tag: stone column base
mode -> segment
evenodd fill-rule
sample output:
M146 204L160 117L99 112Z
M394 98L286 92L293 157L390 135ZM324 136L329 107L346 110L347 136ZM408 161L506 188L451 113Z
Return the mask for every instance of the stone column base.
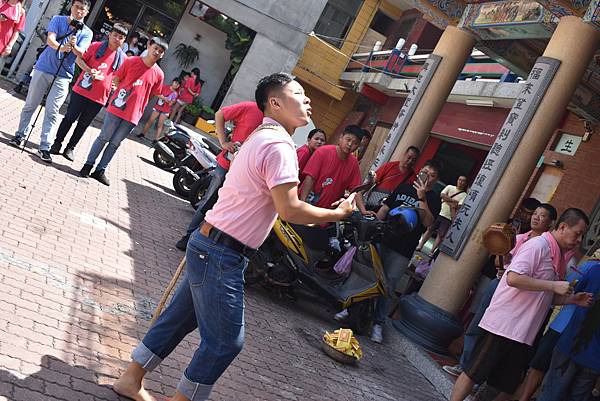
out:
M463 334L464 329L461 323L455 316L428 302L421 297L416 293L414 293L401 298L399 305L401 317L400 320L392 321L392 325L401 333L409 339L417 344L422 346L428 350L440 354L448 354L448 347L451 342Z

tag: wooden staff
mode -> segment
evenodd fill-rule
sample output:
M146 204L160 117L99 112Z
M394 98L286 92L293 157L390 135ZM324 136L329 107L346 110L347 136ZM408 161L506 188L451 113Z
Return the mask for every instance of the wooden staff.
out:
M186 259L184 255L179 265L170 282L164 292L154 312L153 316L151 320L151 325L154 324L160 314L161 314L164 307L169 296L176 284L180 276L183 271L186 264Z

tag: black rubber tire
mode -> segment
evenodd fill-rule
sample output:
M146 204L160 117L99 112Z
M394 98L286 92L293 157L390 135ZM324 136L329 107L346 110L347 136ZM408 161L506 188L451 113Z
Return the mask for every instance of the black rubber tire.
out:
M194 179L193 175L189 173L189 171L183 168L179 168L173 177L173 186L176 192L180 195L185 198L189 198L193 184L196 182Z
M350 328L358 335L368 335L372 324L374 314L375 300L372 298L351 305L348 309L349 316L348 314L347 322Z
M174 165L174 161L169 158L167 158L165 154L161 149L155 148L153 155L153 159L156 166L162 169L169 169Z
M212 177L209 173L197 181L191 186L190 191L188 198L192 206L196 209L198 202L203 199L204 195L210 184Z

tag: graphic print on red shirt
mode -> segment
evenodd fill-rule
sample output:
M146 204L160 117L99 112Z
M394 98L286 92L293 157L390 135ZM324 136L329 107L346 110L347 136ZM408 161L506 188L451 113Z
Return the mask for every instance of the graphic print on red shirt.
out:
M120 79L120 82L112 97L109 105L107 111L116 116L137 125L141 117L150 97L155 96L159 94L163 83L164 75L159 66L155 64L151 68L146 65L141 57L135 56L126 59L121 67L114 75Z
M225 107L221 109L225 121L233 121L235 125L230 142L244 143L248 137L263 121L263 114L256 104L256 102L249 101L245 101ZM225 158L226 151L222 151L217 158L217 163L226 170L228 170L230 166L230 161Z
M111 51L110 48L107 48L103 57L96 58L97 51L102 46L103 42L96 42L91 44L82 57L85 62L91 69L95 69L102 72L104 76L104 80L93 80L91 75L86 72L81 73L73 88L74 92L91 100L100 104L105 105L108 99L110 93L114 72L112 68L117 51Z
M317 149L310 158L303 172L307 176L312 176L314 183L312 191L316 199L309 202L316 206L324 208L331 208L333 203L339 200L344 194L345 190L350 190L360 184L360 173L358 161L356 157L352 155L348 155L347 159L341 160L337 153L337 147L334 145L324 145Z
M161 95L168 99L171 103L177 99L178 95L177 91L173 90L170 85L163 85L161 92ZM159 97L153 110L164 113L169 113L172 105L160 98Z

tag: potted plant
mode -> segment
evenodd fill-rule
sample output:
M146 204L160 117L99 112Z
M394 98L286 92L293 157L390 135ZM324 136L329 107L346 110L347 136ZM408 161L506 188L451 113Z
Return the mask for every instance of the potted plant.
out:
M175 50L173 54L182 68L185 69L194 64L199 58L199 52L194 46L183 44L185 43L181 43L177 45Z
M182 116L182 120L189 124L194 125L195 125L196 122L200 114L201 107L197 105L192 103L187 105Z
M200 111L199 116L205 120L213 120L215 114L214 110L210 107L206 105L202 105L200 109Z

